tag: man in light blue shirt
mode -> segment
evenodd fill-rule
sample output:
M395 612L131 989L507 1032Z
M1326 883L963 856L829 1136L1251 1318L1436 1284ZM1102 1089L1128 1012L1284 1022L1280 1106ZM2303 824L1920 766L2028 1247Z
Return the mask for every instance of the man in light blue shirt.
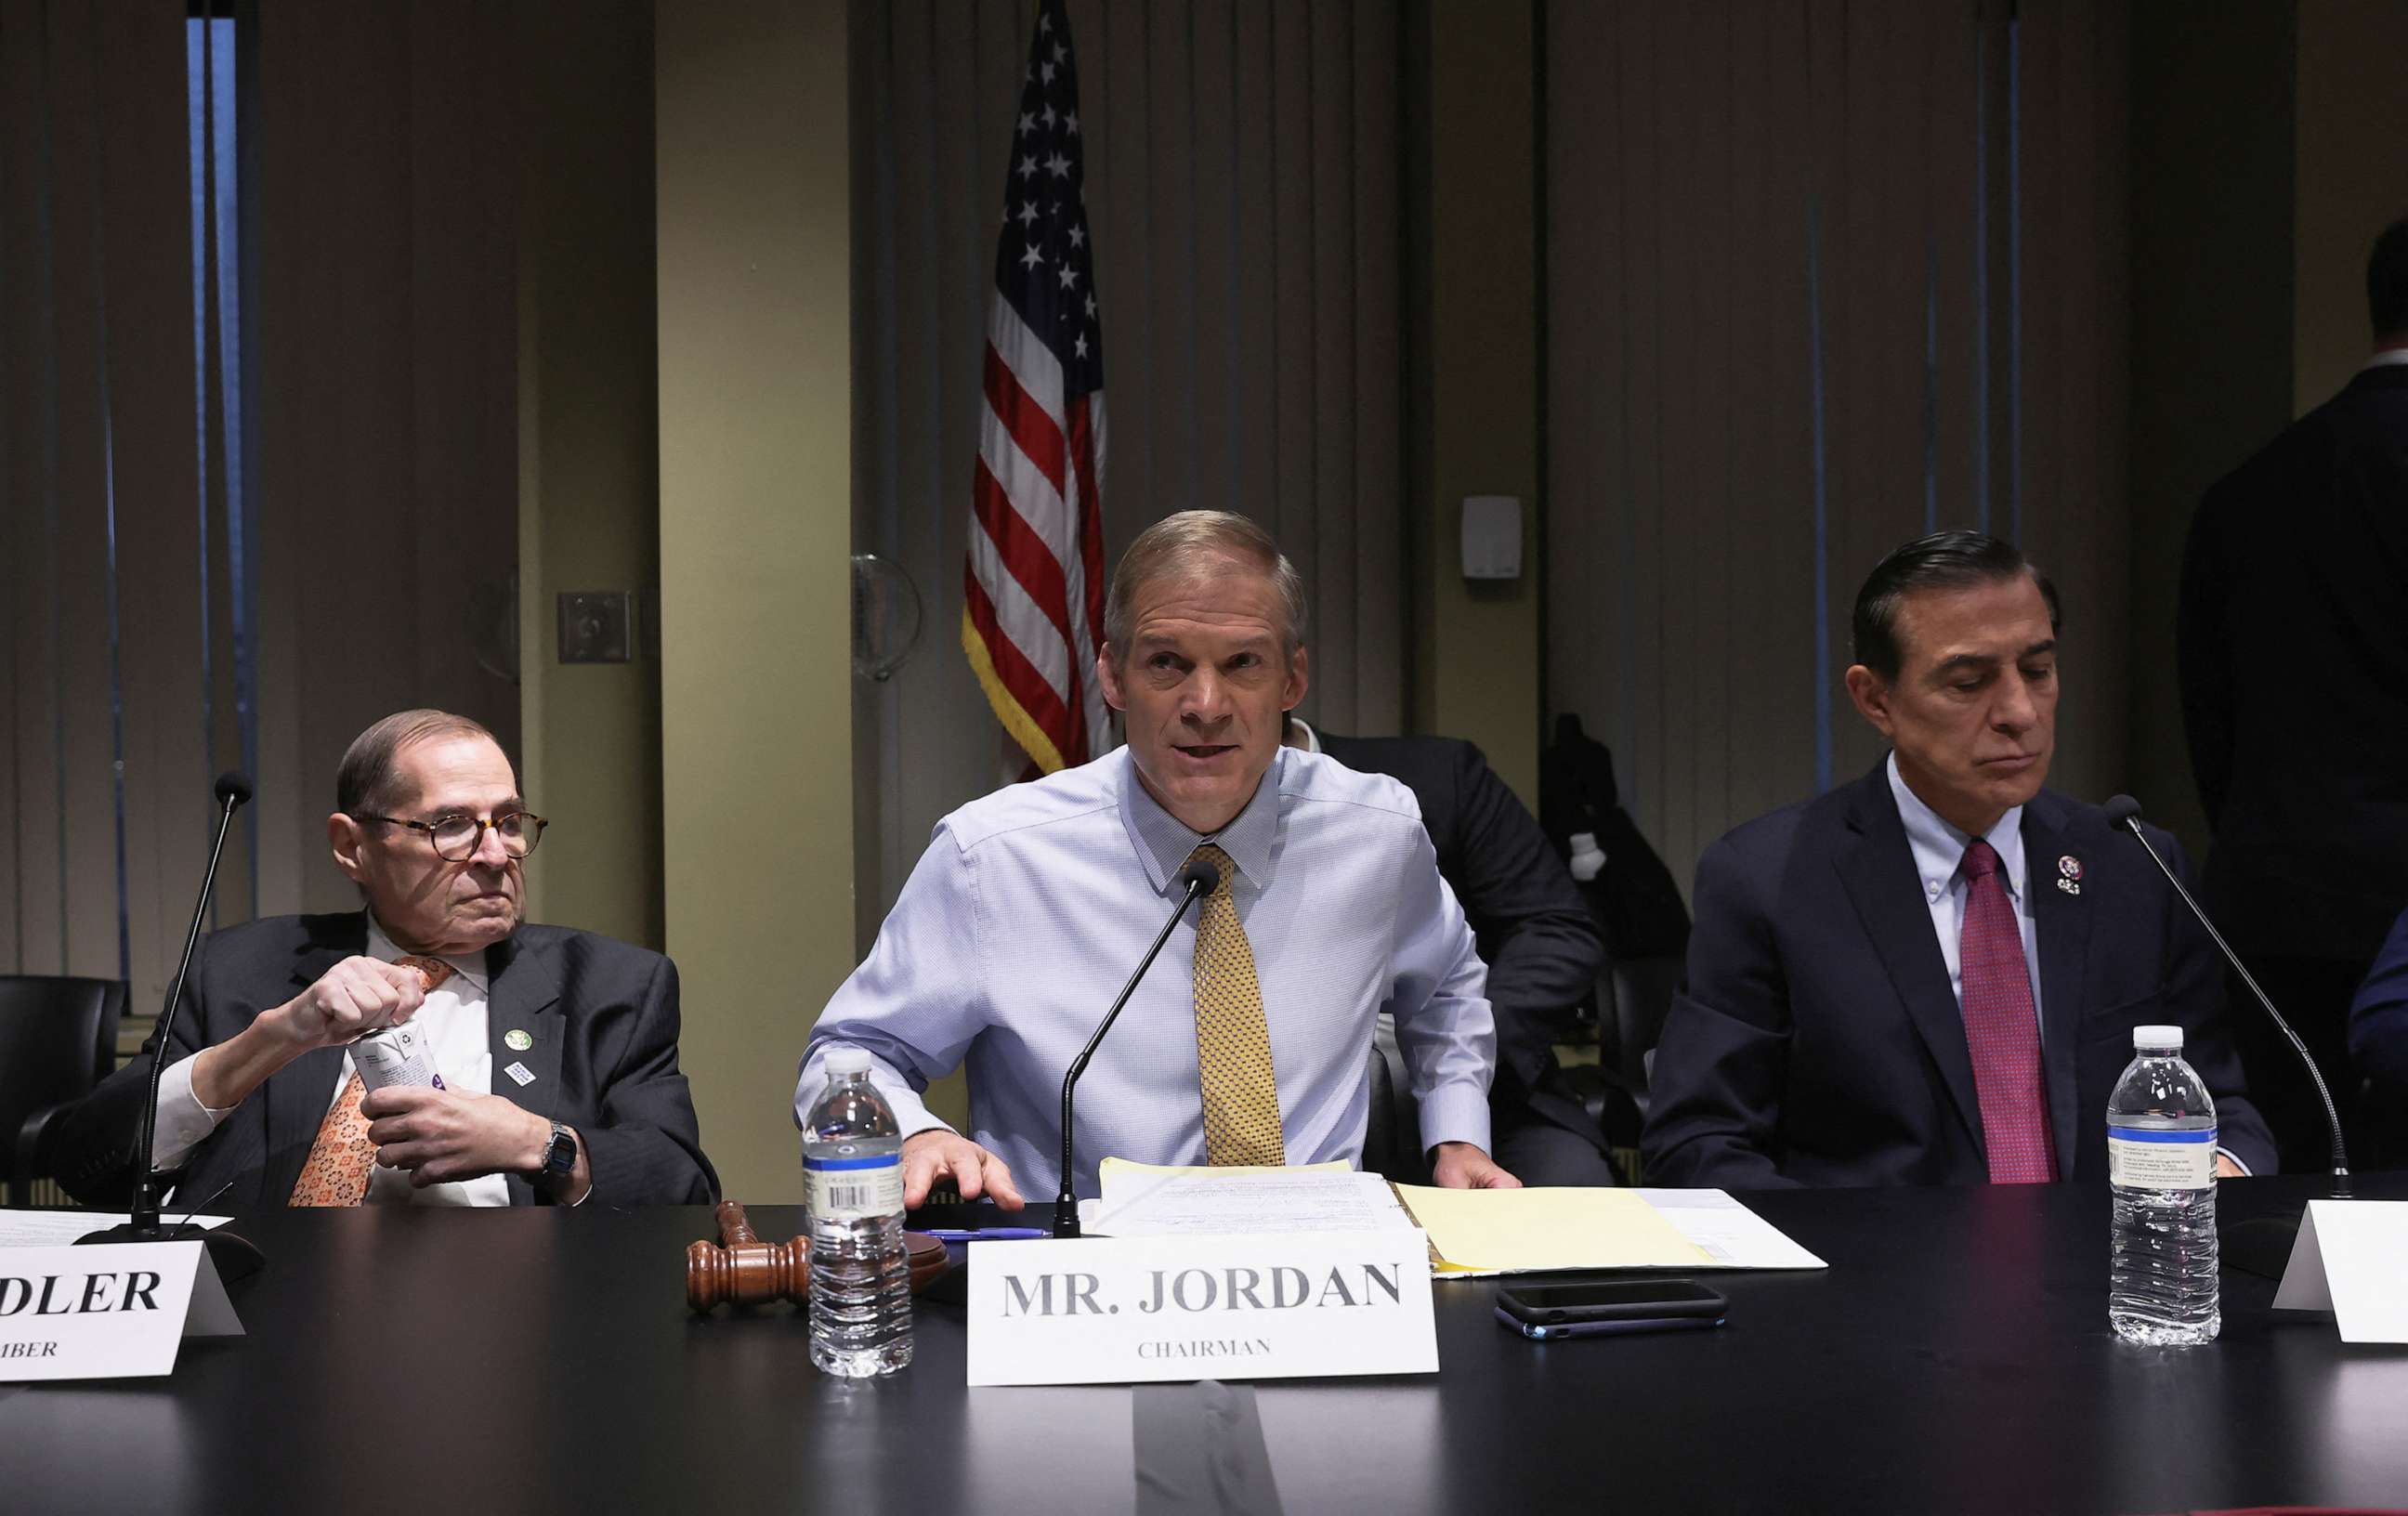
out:
M1495 1030L1471 932L1442 880L1410 791L1282 745L1283 717L1306 693L1301 581L1268 535L1241 516L1187 511L1149 527L1124 556L1111 583L1097 675L1109 703L1125 716L1128 746L1095 762L976 800L942 820L868 955L826 1007L806 1050L796 1095L797 1123L824 1085L824 1051L836 1042L863 1048L904 1132L906 1203L918 1206L939 1179L1016 1209L1026 1187L1058 1188L1061 1079L1181 894L1178 873L1200 843L1213 841L1235 865L1229 884L1258 980L1286 1162L1357 1161L1369 1119L1369 1053L1378 1013L1394 1011L1437 1181L1455 1188L1516 1184L1487 1157ZM1191 912L1141 983L1078 1086L1076 1191L1093 1195L1101 1157L1184 1166L1207 1162L1193 972L1197 918ZM921 1099L928 1081L968 1065L974 1141L939 1122Z

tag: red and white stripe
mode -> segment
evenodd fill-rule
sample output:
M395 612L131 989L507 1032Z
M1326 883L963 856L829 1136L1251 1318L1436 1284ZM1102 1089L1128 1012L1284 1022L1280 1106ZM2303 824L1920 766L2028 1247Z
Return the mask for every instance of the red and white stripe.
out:
M1093 671L1100 639L1105 589L1100 509L1104 413L1101 391L1065 403L1061 365L1006 299L995 300L984 363L984 396L965 581L964 645L998 718L1038 765L1047 772L1086 762L1110 745L1109 716Z

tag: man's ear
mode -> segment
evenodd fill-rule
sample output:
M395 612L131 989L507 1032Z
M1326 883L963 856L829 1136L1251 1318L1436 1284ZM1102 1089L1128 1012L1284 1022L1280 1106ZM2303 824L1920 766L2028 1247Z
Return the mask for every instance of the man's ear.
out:
M1291 711L1301 703L1309 686L1309 677L1307 649L1298 645L1291 657L1286 683L1282 699L1282 711Z
M1865 665L1857 664L1850 666L1844 674L1844 683L1853 703L1861 716L1886 737L1894 735L1890 703L1893 692L1890 684Z
M1099 646L1096 667L1096 677L1108 706L1115 711L1125 711L1126 708L1114 650L1107 643Z
M362 853L366 838L365 827L347 814L336 811L327 818L328 841L336 862L345 874L355 882L364 882L365 865Z

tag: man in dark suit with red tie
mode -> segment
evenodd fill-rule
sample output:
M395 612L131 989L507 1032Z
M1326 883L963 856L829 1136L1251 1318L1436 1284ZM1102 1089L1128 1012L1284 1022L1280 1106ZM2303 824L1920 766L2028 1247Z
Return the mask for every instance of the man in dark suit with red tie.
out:
M129 1185L154 1059L165 1057L152 1168L181 1173L176 1197L188 1204L329 1206L409 1203L466 1206L710 1203L717 1193L676 1050L680 1024L675 967L662 955L587 933L523 923L523 865L546 824L521 798L513 768L490 733L471 720L415 709L383 719L354 739L340 770L327 834L336 862L362 890L364 911L267 919L212 934L192 965L171 1051L151 1040L71 1112L61 1137L58 1179L79 1200L120 1203ZM430 1053L441 1086L366 1088L351 1051L361 1035L407 1020Z
M1878 565L1856 597L1848 693L1860 714L1889 740L1893 751L1865 778L1736 828L1698 862L1687 975L1656 1050L1643 1152L1651 1183L1732 1188L2039 1181L2104 1176L2104 1111L2138 1025L2177 1023L2217 1107L2221 1174L2272 1171L2275 1154L2223 1030L2222 965L2211 943L2133 840L2112 830L2098 808L2042 788L2053 754L2059 614L2054 588L2006 541L1954 531L1907 543ZM2186 867L2172 837L2151 831L2154 843Z

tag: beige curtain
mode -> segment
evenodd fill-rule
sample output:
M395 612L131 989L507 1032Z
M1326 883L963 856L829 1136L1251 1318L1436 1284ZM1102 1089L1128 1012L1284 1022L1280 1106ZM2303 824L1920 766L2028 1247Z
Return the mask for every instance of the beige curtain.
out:
M332 808L334 772L348 740L380 715L416 705L450 708L485 723L515 752L520 729L510 594L517 565L518 36L508 7L442 0L396 7L360 3L260 7L256 93L260 591L259 871L262 909L349 909L357 896L327 859L323 819Z
M258 789L221 866L216 921L350 904L349 887L326 858L322 822L341 747L374 716L415 703L463 709L515 743L518 700L498 650L515 645L507 595L516 559L514 134L508 19L475 4L273 6L211 41L215 64L240 30L238 78L202 103L191 95L185 7L45 0L0 10L0 971L126 976L138 1012L163 998L208 842L214 773L248 767ZM193 145L232 111L239 149L196 170Z
M1882 552L1933 527L1975 526L2014 536L2055 576L2066 600L2065 684L2055 785L2097 799L2116 784L2126 752L2124 8L2026 0L2017 7L1963 0L1734 0L1705 7L1601 6L1557 0L1547 6L1548 604L1546 700L1613 747L1627 805L1685 885L1699 850L1734 823L1864 772L1881 751L1841 689L1853 592Z
M1395 732L1402 722L1405 585L1402 563L1398 15L1390 5L1241 0L1162 4L1071 0L1103 339L1109 430L1103 496L1108 558L1149 522L1190 507L1240 510L1271 528L1306 578L1314 604L1309 714L1347 732ZM1008 145L1037 7L1021 0L858 0L853 9L856 547L902 563L924 596L925 628L913 658L887 683L856 683L858 920L867 939L941 815L996 784L998 732L955 643L986 319Z
M0 971L129 978L137 1010L157 1005L197 880L220 726L210 722L205 667L227 650L204 614L204 594L222 599L227 583L222 544L203 532L223 516L203 493L197 451L193 197L188 169L186 29L183 9L50 0L0 12Z

